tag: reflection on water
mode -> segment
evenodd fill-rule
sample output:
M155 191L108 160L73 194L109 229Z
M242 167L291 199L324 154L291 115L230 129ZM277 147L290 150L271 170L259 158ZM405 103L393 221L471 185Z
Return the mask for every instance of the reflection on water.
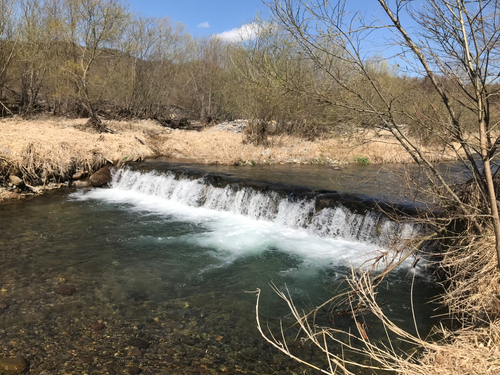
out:
M0 333L3 345L1 355L21 355L29 361L33 374L119 374L141 370L145 374L249 373L266 374L314 373L268 347L258 334L255 325L255 296L244 292L263 288L262 319L277 327L278 318L287 320L288 312L271 290L269 283L288 288L298 306L305 309L318 305L333 294L350 268L339 260L346 251L366 251L366 245L354 242L327 240L308 235L276 230L264 223L216 212L191 212L197 208L175 207L164 202L149 202L145 197L121 198L119 192L107 189L74 194L54 193L26 203L13 202L0 206L0 214L3 220L0 236L2 271L0 275ZM388 282L380 297L385 302L384 309L398 323L412 331L409 290L411 282L403 269ZM435 285L420 277L414 296L419 327L425 335L429 327L433 306L425 302L437 292ZM325 366L324 359L308 346L297 343L295 349L303 358ZM369 334L375 339L384 335L381 329L368 314L365 318L370 327ZM321 321L328 325L328 315L325 311ZM307 243L313 251L303 251Z

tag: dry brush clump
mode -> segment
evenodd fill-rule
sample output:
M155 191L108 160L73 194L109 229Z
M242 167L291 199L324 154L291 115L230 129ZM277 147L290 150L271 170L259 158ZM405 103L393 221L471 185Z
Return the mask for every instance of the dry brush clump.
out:
M42 119L27 121L15 118L1 121L0 126L0 177L3 183L7 182L9 175L16 175L22 178L26 184L44 184L49 181L61 182L69 179L76 170L83 170L91 173L107 163L116 164L120 162L142 160L147 157L157 156L153 150L147 146L147 142L152 132L160 133L164 130L154 123L138 124L131 125L130 129L112 122L106 125L111 128L116 127L115 134L100 134L79 129L85 124L85 119L74 120L59 118Z
M426 337L420 336L416 327L417 334L411 334L401 328L389 318L377 297L377 277L368 271L353 270L347 281L349 288L313 311L302 312L297 309L289 293L274 287L275 292L286 302L295 323L292 327L281 324L279 332L268 327L265 331L259 319L259 290L256 309L258 328L264 338L277 349L298 361L313 368L324 374L344 374L369 373L378 371L406 375L494 375L500 373L500 321L496 319L485 321L479 326L466 325L462 328L453 330L442 325L437 327ZM347 330L331 325L318 324L319 311L326 306L343 306L350 315L355 328ZM295 353L286 331L293 327L298 331L294 339L300 339L301 345L309 344L324 357L323 364L308 362ZM382 323L385 331L385 337L371 337L360 310L371 314ZM402 341L415 349L403 350L398 346ZM499 281L488 276L485 283ZM488 311L489 307L484 304L482 308ZM478 296L483 291L474 291ZM475 308L471 312L477 312Z

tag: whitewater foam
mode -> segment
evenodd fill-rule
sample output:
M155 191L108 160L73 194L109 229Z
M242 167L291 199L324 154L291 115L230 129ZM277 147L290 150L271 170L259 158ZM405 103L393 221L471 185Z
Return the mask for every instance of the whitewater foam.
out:
M375 257L397 239L413 237L416 230L410 223L396 223L379 213L369 211L364 214L354 213L341 205L325 208L316 212L314 200L291 201L274 192L260 192L248 187L237 188L233 186L217 187L208 184L202 179L178 178L172 173L163 174L155 172L142 173L125 169L114 172L110 189L96 189L72 194L72 199L85 200L95 200L128 205L127 209L142 213L160 215L173 221L185 221L197 224L201 228L197 233L187 236L182 240L194 245L209 248L221 262L232 262L240 257L271 250L293 254L301 258L306 265L339 265L359 267Z

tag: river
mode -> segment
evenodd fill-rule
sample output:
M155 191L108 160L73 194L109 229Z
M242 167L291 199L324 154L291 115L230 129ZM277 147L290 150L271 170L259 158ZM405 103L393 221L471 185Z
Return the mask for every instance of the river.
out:
M51 192L28 202L12 202L0 205L2 260L0 307L0 331L4 354L23 356L29 363L31 372L38 374L116 374L129 373L158 374L268 374L315 373L271 348L259 335L255 321L255 294L249 292L262 288L261 321L268 323L276 333L281 318L286 328L292 325L287 308L271 289L270 284L289 290L298 308L306 310L319 305L338 290L351 266L360 266L397 238L414 236L419 229L409 222L395 223L375 211L355 211L336 202L330 207L318 208L316 195L283 196L283 188L260 188L241 182L253 179L310 186L312 191L335 189L335 173L353 173L351 180L363 174L315 167L309 173L288 166L266 167L239 167L237 185L233 177L235 169L189 165L176 165L177 173L170 172L172 164L157 160L115 173L109 188ZM409 331L415 330L411 312L410 287L416 271L413 297L418 327L422 335L427 334L433 322L434 306L428 301L441 290L423 267L409 273L410 261L403 264L387 281L378 294L385 312L396 322ZM360 187L359 181L344 181L344 191L360 193L364 200L367 196L388 197L406 203L411 200L387 193L373 194L373 188L387 182L389 177L378 172L379 180L370 176L370 188ZM195 174L178 173L178 167L196 171L224 172L230 183L207 182ZM310 346L295 341L294 350L303 358L325 367L324 358ZM363 317L369 329L366 333L375 340L384 337L383 329L369 314ZM329 325L335 313L324 308L317 321ZM344 328L355 327L349 318L339 323ZM293 343L294 329L286 331Z

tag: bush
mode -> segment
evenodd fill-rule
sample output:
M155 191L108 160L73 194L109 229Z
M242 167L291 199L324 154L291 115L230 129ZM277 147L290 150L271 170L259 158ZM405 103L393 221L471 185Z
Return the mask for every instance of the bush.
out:
M353 162L354 162L360 165L361 165L365 166L370 164L370 159L368 157L362 156L355 156Z

